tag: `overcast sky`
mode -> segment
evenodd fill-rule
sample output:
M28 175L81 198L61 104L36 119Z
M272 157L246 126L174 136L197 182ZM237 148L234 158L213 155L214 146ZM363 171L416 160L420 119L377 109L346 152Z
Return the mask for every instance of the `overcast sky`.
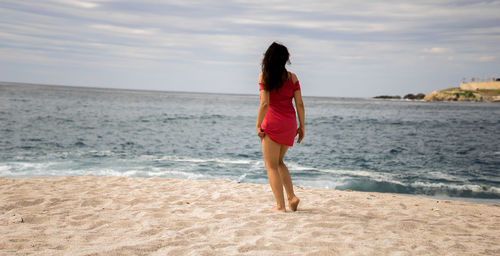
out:
M297 74L302 86L303 96L326 96L368 97L384 94L429 93L434 90L457 86L463 77L500 77L500 1L369 1L347 0L326 1L316 0L303 1L243 0L194 1L188 0L120 0L51 0L13 1L0 0L0 81L25 82L100 87L231 93L258 93L257 77L259 73L262 55L270 43L277 41L287 45L291 54L291 64L288 69Z

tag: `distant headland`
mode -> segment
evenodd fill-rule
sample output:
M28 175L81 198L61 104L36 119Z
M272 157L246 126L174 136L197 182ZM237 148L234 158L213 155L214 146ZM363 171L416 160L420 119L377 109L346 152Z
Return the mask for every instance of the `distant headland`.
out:
M403 97L403 99L412 100L437 101L465 101L488 102L500 102L500 78L495 79L495 78L480 81L473 78L469 83L463 79L459 87L450 88L441 90L437 90L431 93L426 95L422 93L416 94L408 94ZM386 95L372 97L378 99L402 99L402 97L397 95L392 96Z
M423 100L426 95L422 93L415 94L411 94L411 93L404 96L403 99L416 100ZM382 96L377 96L372 98L379 99L402 99L402 97L398 95L391 96L389 95L380 95Z

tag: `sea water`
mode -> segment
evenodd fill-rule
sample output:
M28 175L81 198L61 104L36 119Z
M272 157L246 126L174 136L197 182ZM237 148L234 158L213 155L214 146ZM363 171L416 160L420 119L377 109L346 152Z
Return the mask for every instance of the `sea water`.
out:
M224 179L240 182L267 183L267 176L262 156L260 141L255 132L255 124L259 101L258 95L235 95L125 90L0 83L0 177L22 177L82 175L141 177L169 177L193 179ZM500 103L434 102L340 98L304 97L306 112L306 136L302 143L290 148L285 159L295 185L345 190L385 192L447 197L484 198L500 202Z

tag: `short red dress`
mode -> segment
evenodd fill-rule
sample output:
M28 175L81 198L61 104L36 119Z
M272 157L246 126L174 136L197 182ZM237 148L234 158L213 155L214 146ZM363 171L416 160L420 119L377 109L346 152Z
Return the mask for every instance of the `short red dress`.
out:
M292 101L295 91L300 89L299 81L293 82L292 76L290 72L288 80L284 82L283 86L276 90L270 92L269 106L267 112L261 125L261 128L267 136L268 136L276 143L288 146L293 146L294 140L297 133L297 128L296 113ZM260 90L264 90L263 85L259 82Z

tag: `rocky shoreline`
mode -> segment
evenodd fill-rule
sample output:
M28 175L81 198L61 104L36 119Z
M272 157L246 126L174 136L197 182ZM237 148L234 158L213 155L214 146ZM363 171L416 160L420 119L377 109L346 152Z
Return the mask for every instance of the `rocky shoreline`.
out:
M481 90L473 91L463 90L459 88L447 88L449 89L439 90L435 91L425 96L424 99L426 101L464 101L485 102L500 102L500 93L495 90Z
M422 93L414 94L409 93L411 94L407 94L402 98L401 96L397 95L392 96L390 95L383 95L372 97L375 99L399 99L416 100L423 100L426 95Z
M500 90L477 90L475 91L463 90L459 88L450 88L442 90L437 90L427 95L422 93L414 94L408 94L403 97L396 95L383 95L372 97L375 99L395 99L399 100L403 99L408 100L440 101L463 101L486 102L500 102Z

